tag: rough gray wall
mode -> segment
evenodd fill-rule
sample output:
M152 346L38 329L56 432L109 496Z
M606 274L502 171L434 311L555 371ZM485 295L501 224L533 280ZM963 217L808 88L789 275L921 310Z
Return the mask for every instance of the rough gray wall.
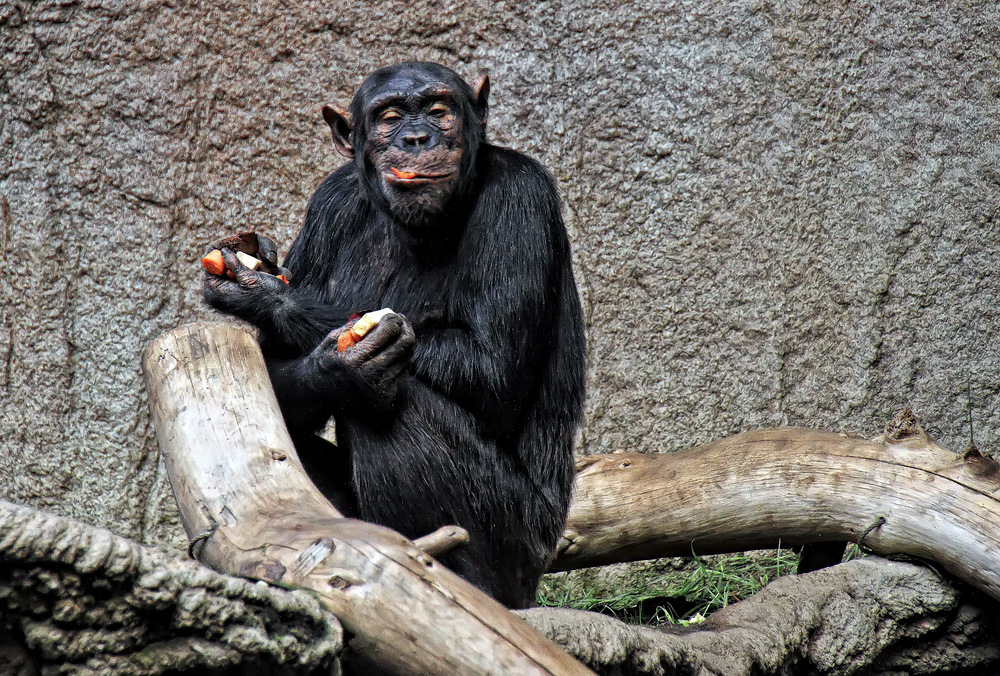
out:
M161 330L209 314L200 304L198 255L204 243L234 229L258 229L290 244L313 187L339 163L318 110L326 100L346 100L368 70L401 59L437 60L468 76L488 71L493 81L492 138L538 157L553 171L563 191L588 318L591 363L584 450L671 450L753 427L794 424L875 434L896 408L909 404L945 445L965 447L970 413L977 445L996 450L1000 441L1000 261L1000 82L997 75L1000 11L995 1L747 2L732 0L621 2L243 2L0 1L0 497L80 518L153 543L180 543L169 494L161 478L138 363L142 347Z

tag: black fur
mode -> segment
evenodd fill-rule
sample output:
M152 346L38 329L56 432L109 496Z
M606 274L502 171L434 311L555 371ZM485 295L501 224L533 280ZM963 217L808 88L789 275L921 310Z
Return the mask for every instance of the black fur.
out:
M433 76L452 78L470 140L461 183L431 232L415 233L394 220L368 174L372 170L364 158L366 102L396 70L382 70L362 86L352 105L356 159L328 176L311 199L304 225L283 263L292 273L294 290L257 318L274 385L293 436L316 477L331 493L342 487L361 518L391 527L414 539L449 523L468 529L471 543L441 558L445 564L510 607L528 606L565 523L573 478L572 439L582 414L585 344L580 305L572 273L569 246L554 181L537 162L517 152L489 145L482 136L483 111L473 103L471 89L446 68L425 66ZM302 360L354 313L388 307L409 319L415 333L411 369L394 396L376 401L312 384ZM327 461L310 436L333 415L339 444ZM425 64L408 64L398 68L424 68Z

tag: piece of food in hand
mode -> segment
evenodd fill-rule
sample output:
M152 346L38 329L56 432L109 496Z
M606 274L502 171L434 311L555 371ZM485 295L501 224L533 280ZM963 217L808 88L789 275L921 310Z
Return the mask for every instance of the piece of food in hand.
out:
M239 232L238 234L221 239L217 245L222 249L229 249L238 254L242 253L255 258L258 262L256 267L249 266L244 260L244 265L258 271L273 275L280 273L279 267L264 259L260 254L260 239L255 232Z
M367 313L360 318L351 328L343 332L338 338L337 347L339 353L361 341L368 332L377 325L382 318L389 314L393 314L393 310L389 308L384 308L380 310Z
M262 261L241 251L236 251L235 254L237 259L246 267L255 271L262 267Z
M223 275L226 271L225 263L222 252L217 249L215 249L201 259L203 267L210 273L216 275Z
M235 278L234 273L226 268L223 255L221 250L215 249L201 259L203 266L209 273L220 276L225 275L231 278Z
M217 249L212 251L201 259L203 265L208 272L215 275L227 275L232 278L234 274L226 268L223 255L221 250ZM252 270L268 273L264 262L241 251L236 251L235 254L238 260L246 267ZM276 276L287 285L289 281L286 275L282 274Z

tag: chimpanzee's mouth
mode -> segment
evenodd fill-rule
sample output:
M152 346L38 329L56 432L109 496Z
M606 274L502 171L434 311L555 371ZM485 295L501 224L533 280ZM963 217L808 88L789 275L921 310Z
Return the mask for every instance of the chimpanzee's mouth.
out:
M390 167L390 171L384 174L385 178L390 184L404 186L415 186L443 181L452 177L455 172L439 173L430 173L409 171Z

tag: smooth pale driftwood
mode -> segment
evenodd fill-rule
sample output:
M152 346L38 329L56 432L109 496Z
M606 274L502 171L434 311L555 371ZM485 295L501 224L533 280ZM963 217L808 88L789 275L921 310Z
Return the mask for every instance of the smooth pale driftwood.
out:
M160 335L144 352L143 365L156 432L184 526L199 560L222 572L311 589L357 638L352 644L371 661L398 674L590 674L587 669L502 606L436 562L432 557L392 530L342 517L312 484L303 469L286 430L256 341L244 330L224 324L191 324ZM456 530L430 537L430 544L449 546L462 536Z
M659 454L618 453L584 458L577 464L577 483L566 531L552 571L666 556L731 552L773 546L837 540L856 541L881 516L886 522L865 537L865 544L880 554L907 554L932 561L993 597L1000 600L1000 465L973 451L959 456L931 442L914 421L909 429L895 434L899 441L867 441L815 430L788 428L749 432L677 453Z
M469 533L464 529L455 525L443 526L432 533L412 541L415 546L432 556L438 556L456 547L469 541Z

